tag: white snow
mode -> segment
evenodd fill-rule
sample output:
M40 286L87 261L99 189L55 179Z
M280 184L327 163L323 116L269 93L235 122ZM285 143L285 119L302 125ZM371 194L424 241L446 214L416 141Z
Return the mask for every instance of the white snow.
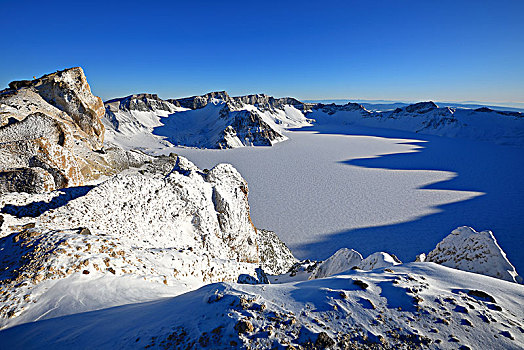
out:
M517 270L524 269L524 258L518 247L524 246L522 230L524 226L524 183L519 176L524 170L521 149L468 140L444 138L390 130L338 125L317 125L298 131L287 132L288 141L269 147L260 147L229 150L163 149L164 153L174 152L186 156L202 168L209 168L218 163L231 163L243 174L250 186L251 215L255 226L274 230L298 258L325 259L342 247L353 247L365 255L381 250L391 252L404 261L413 261L421 251L429 251L454 228L465 225L492 230Z
M363 259L361 254L356 251L352 249L345 248L341 248L331 256L319 265L313 272L309 279L322 278L334 275L341 272L346 271L354 267L359 266Z
M372 254L360 262L357 267L362 270L371 270L384 267L388 267L400 264L401 262L397 259L389 254L384 252L377 252Z
M438 263L442 265L465 271L473 272L506 280L512 282L522 283L522 278L517 273L514 267L508 260L505 253L500 247L491 231L487 231L477 232L470 227L463 226L454 230L438 244L434 250L427 254L425 261Z
M438 349L456 349L463 346L473 349L518 349L524 346L524 328L523 286L430 263L411 263L387 269L378 269L371 271L349 271L329 278L273 285L252 285L228 283L211 284L200 289L180 296L67 316L27 324L0 331L0 343L4 348L38 349L47 347L52 343L54 349L87 348L101 349L158 347L165 348L207 347L212 348L245 347L263 349L291 345L315 344L321 332L334 341L352 345L385 345L394 348L406 347ZM46 304L53 304L59 296L55 294L47 300ZM243 333L238 324L252 325Z

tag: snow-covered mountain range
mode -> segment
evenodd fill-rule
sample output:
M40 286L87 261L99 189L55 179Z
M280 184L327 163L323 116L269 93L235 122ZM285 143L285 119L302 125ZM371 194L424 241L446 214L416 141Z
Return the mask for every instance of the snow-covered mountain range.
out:
M423 102L390 111L380 112L369 111L361 105L353 103L342 105L331 105L304 103L292 98L275 98L265 95L250 95L231 98L226 92L222 91L182 99L162 100L155 95L148 94L132 95L124 98L107 101L104 123L108 131L107 140L128 149L139 147L149 151L172 145L188 147L209 148L233 148L245 146L269 146L286 138L284 133L286 129L306 126L311 124L328 125L338 124L345 127L352 125L387 128L448 137L466 138L520 146L524 145L524 118L521 112L494 111L488 108L468 109L460 109L447 107L440 108L432 102Z
M246 146L270 146L275 143L286 139L282 132L285 128L309 125L309 121L303 114L305 105L293 99L277 99L264 95L253 95L237 97L231 97L225 92L217 92L176 100L161 100L155 95L148 94L132 95L124 98L107 101L104 123L108 131L106 138L110 141L129 149L138 147L146 150L171 145L205 148L232 148Z
M470 349L497 348L518 349L524 347L524 289L522 280L490 231L477 232L468 226L455 229L430 252L419 255L416 262L402 263L395 255L380 251L363 258L356 247L343 247L324 261L298 261L274 231L256 228L251 220L248 183L232 165L221 164L203 170L179 155L153 156L142 152L172 145L213 148L269 145L285 139L286 129L321 123L387 125L455 137L479 137L519 145L521 115L483 110L465 112L439 108L428 101L383 114L371 113L359 105L311 105L289 98L277 99L264 95L232 97L223 92L175 100L161 100L156 95L142 94L105 102L105 114L100 100L92 95L81 68L72 68L29 81L15 82L1 92L0 165L0 348L38 349L43 348L210 348L389 349L393 348ZM505 124L499 130L493 121Z

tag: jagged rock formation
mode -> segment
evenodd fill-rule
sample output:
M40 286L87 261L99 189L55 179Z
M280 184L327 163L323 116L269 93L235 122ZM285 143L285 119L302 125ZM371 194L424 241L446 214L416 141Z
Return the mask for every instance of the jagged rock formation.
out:
M157 110L162 110L170 112L174 112L176 109L173 107L180 107L180 104L162 100L155 94L150 94L144 93L142 94L138 94L132 95L122 98L113 99L105 102L106 110L109 109L110 111L117 112L118 110L127 111L138 111L147 112Z
M174 103L178 103L182 107L190 109L199 109L205 107L210 102L214 99L221 100L225 102L233 102L229 96L226 91L219 91L217 92L212 92L199 96L194 96L185 98L168 100L169 102Z
M0 102L12 108L1 114L3 126L7 119L13 117L18 120L24 119L29 114L38 111L51 114L50 117L60 117L71 120L78 128L90 137L89 142L93 143L93 148L100 148L103 141L104 128L101 122L101 118L105 112L102 100L92 94L83 71L79 66L43 76L34 80L13 81L9 85L10 89L2 91ZM44 105L41 100L56 108L58 112L49 106Z
M524 141L524 130L522 112L502 112L484 108L472 110L446 107L440 108L433 102L422 102L389 111L379 112L368 111L362 105L350 102L344 105L304 103L290 97L276 98L263 94L259 94L231 97L224 90L180 99L161 100L156 95L144 94L108 101L106 105L105 125L109 130L109 140L131 150L133 144L138 144L140 148L152 153L166 146L174 145L203 148L230 148L246 146L268 146L286 139L283 133L286 129L310 125L314 120L319 127L326 125L357 125L404 130L420 133L451 137L478 139L500 143L522 145Z
M310 121L302 114L312 106L290 98L277 99L266 95L254 95L231 97L224 91L174 100L161 100L156 95L144 94L131 96L106 102L106 113L104 120L108 133L107 139L130 150L138 144L141 149L149 152L173 145L204 148L231 148L247 146L270 146L275 143L286 139L282 132L285 128L309 125Z
M485 231L477 232L470 227L464 226L454 230L438 244L434 250L427 254L425 261L429 262L433 262L460 270L483 274L508 281L522 283L522 277L518 275L514 267L509 261L497 242L491 231Z
M121 152L103 152L104 127L101 121L104 111L102 100L92 95L88 84L81 68L72 68L46 75L31 81L17 81L9 84L10 88L0 92L0 192L13 191L39 192L83 184L100 176L114 173L126 165L120 164ZM150 157L135 154L126 157L131 163L135 161L142 162Z
M250 220L247 183L231 165L221 164L204 173L185 158L173 155L156 159L139 170L117 175L96 186L86 186L32 196L17 193L7 194L1 197L3 221L0 243L0 260L5 268L0 273L0 279L5 305L0 311L3 322L22 313L29 305L21 295L32 295L41 282L54 283L69 276L88 275L95 278L102 276L133 276L164 285L188 284L194 287L206 283L221 281L236 281L241 274L260 276L259 265L267 266L274 271L283 271L294 258L276 235L264 230L260 236Z

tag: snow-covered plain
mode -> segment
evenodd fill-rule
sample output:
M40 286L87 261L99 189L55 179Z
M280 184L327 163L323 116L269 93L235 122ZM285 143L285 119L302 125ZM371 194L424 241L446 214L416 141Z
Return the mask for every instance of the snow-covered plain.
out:
M268 147L252 147L228 150L206 150L183 148L166 148L163 153L175 152L191 159L200 168L210 168L220 162L232 163L249 182L251 215L256 226L274 230L299 258L325 259L341 247L353 248L366 255L381 250L393 253L403 261L413 261L418 253L430 250L457 226L468 225L478 230L491 229L517 270L524 270L524 255L519 251L524 245L523 231L524 223L524 185L519 176L524 172L523 149L470 140L445 138L402 131L366 127L317 124L312 126L287 132L288 141Z

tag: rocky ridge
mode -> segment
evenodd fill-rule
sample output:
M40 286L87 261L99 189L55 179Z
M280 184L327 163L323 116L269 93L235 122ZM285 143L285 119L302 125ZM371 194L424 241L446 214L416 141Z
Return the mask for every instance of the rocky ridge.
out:
M464 226L454 230L438 244L435 249L428 253L421 261L433 262L460 270L472 272L490 276L512 282L522 283L523 279L518 274L515 268L508 260L505 253L498 244L492 232L487 230L479 232L470 227Z
M149 111L158 116L152 128L144 128L140 131L123 133L127 138L141 132L162 139L169 145L204 148L231 148L247 146L268 146L286 139L284 133L286 129L307 126L314 122L319 128L328 125L356 125L404 130L413 132L450 137L477 139L512 145L522 145L524 137L522 113L497 111L488 108L466 109L445 107L441 108L431 101L417 103L390 111L376 112L370 111L359 104L350 102L344 105L313 103L304 103L291 97L277 98L263 94L256 94L232 97L225 90L179 99L160 100L156 95L141 94L129 96L121 100L144 98L154 99L156 104L146 103L141 106L149 106ZM106 103L106 118L111 124L105 123L109 129L118 128L118 120L134 123L140 123L141 119L126 115L127 107L115 110L115 99ZM159 107L154 105L159 103L170 107ZM169 110L167 114L161 112Z
M205 148L231 148L247 146L270 146L275 143L286 139L282 132L285 128L309 125L310 121L302 115L310 106L291 98L276 99L266 95L254 95L231 97L224 91L180 99L161 100L155 95L148 94L132 95L124 98L107 101L104 122L109 131L108 140L127 148L139 142L132 142L128 140L140 140L145 151L153 145L158 149L172 145Z

